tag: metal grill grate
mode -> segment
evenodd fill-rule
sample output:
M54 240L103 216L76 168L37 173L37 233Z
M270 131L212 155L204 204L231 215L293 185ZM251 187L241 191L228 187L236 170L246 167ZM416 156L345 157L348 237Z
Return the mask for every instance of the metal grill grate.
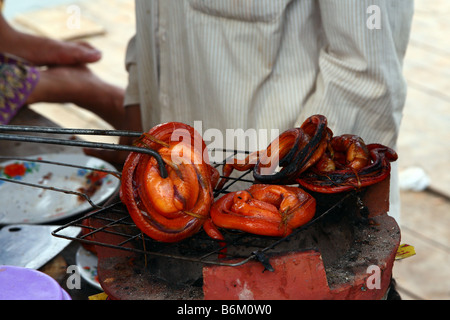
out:
M297 229L290 235L282 239L259 236L236 231L224 230L225 241L227 250L226 259L218 259L219 251L224 248L216 241L210 238L202 231L191 237L180 242L169 244L154 241L139 230L129 216L126 208L120 201L117 195L105 204L97 204L92 202L87 194L72 190L53 190L84 197L92 205L92 211L59 227L52 232L52 236L78 241L86 245L93 245L128 251L149 256L169 258L206 264L233 266L241 265L253 259L260 261L266 269L271 270L267 254L274 251L279 244L287 241L309 227L320 219L338 209L351 194L341 197L328 207L317 211L315 217L307 224ZM0 139L38 143L61 144L65 145L145 152L134 147L115 145L68 141L69 140L43 139L32 136L20 136L12 134L0 134ZM0 130L53 133L107 135L126 135L137 136L132 132L45 128L0 126ZM239 183L249 186L254 182L252 171L238 172L229 178L221 190L215 190L214 195L216 199L228 192ZM64 234L64 229L75 226L82 228L82 232L76 237L69 237ZM210 150L210 152L222 152L232 157L240 153L249 154L247 152L224 150ZM213 164L220 172L226 160L222 162ZM14 158L19 160L47 162L44 160L39 160L20 158ZM120 172L107 171L111 175L120 176ZM63 166L68 164L54 162L51 164ZM44 187L41 185L30 185L30 187ZM82 168L99 171L98 168ZM22 182L10 180L13 184Z
M207 264L234 266L241 265L253 259L260 261L268 270L272 269L265 254L277 249L277 245L290 239L339 207L349 195L341 199L327 210L316 214L315 218L305 225L297 229L290 235L284 238L273 238L254 235L241 232L224 231L228 259L218 259L219 251L223 248L214 240L210 238L202 231L191 237L180 242L169 244L156 242L138 230L129 216L125 207L121 202L116 202L99 210L95 210L58 228L52 232L53 236L79 241L88 245L97 245L158 257L163 257ZM76 237L68 237L64 235L64 229L73 226L80 227L86 230Z
M162 257L207 264L234 266L241 265L253 259L260 261L268 271L272 269L265 254L275 250L278 244L287 241L339 207L349 195L347 195L322 212L317 212L315 218L305 225L297 229L290 235L281 239L254 235L235 231L223 230L226 241L226 259L218 259L219 251L224 248L216 240L211 239L203 230L191 237L180 242L169 244L154 241L137 229L128 214L125 206L119 201L114 203L99 210L95 210L85 216L75 220L55 230L52 235L79 241L88 245L98 245L118 249L130 251L141 254L157 257ZM215 190L216 199L230 190L236 183L244 183L250 185L254 182L251 170L239 173L234 177L228 177L227 182L221 190ZM82 228L86 231L75 238L69 238L61 234L66 227L75 226ZM214 165L220 171L226 160L222 163Z

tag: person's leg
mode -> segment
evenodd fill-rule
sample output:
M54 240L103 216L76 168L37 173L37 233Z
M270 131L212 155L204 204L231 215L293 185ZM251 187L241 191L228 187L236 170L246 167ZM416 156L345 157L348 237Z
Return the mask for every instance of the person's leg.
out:
M90 63L98 61L101 57L101 52L84 42L66 42L24 33L17 30L10 26L0 12L0 52L12 54L38 66L47 65L61 65Z
M85 66L60 66L41 71L40 76L40 80L26 102L28 104L40 102L57 103L73 103L94 113L109 123L115 128L120 129L124 127L123 119L125 114L123 106L124 90L118 87L105 82L98 77Z

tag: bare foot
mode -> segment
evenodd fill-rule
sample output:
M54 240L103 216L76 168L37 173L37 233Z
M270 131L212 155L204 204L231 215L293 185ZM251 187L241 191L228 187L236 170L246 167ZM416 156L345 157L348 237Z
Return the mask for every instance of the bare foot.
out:
M17 56L31 63L39 66L50 65L65 65L82 64L95 62L101 59L101 52L85 42L66 42L21 32L11 27L0 13L0 52L5 52Z
M123 121L125 113L123 106L124 90L120 88L105 82L97 76L87 67L83 65L81 66L62 66L54 67L41 71L40 79L34 90L27 100L28 104L40 102L59 103L73 103L81 107L93 112L117 129L122 129L124 125Z
M55 40L47 38L36 37L28 34L21 34L18 40L21 38L21 45L16 49L16 53L9 52L16 55L35 65L40 66L67 65L72 65L90 63L96 62L101 59L102 55L100 51L85 42L67 42ZM39 47L39 51L35 49Z

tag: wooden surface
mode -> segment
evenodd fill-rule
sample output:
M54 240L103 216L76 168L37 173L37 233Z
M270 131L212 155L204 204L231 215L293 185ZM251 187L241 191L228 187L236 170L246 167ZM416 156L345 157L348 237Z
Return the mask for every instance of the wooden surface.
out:
M430 177L430 187L423 192L401 191L402 207L401 225L402 233L402 242L414 245L417 255L402 261L397 261L394 268L394 275L399 285L400 293L404 299L450 299L450 172L444 169L450 164L450 81L450 42L447 35L450 30L450 2L445 0L428 1L424 0L415 0L415 12L410 40L404 65L404 72L408 85L408 92L398 146L400 172L414 165L422 168Z
M23 13L15 17L16 21L22 25L32 30L37 34L48 37L61 40L72 40L90 36L104 34L105 30L103 26L88 18L81 14L81 10L76 6L74 7L69 7L67 11L61 11L58 7L45 9L35 12ZM68 20L68 13L73 19ZM79 18L79 20L74 20Z

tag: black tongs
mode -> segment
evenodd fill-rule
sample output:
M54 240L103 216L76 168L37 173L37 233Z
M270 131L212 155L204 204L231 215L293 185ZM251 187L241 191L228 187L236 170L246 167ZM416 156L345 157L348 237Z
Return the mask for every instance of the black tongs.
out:
M161 177L165 178L168 176L163 159L157 151L149 148L109 143L104 143L56 138L52 138L27 135L22 135L2 133L1 132L14 132L37 133L55 134L88 135L106 136L139 137L143 134L142 132L119 130L84 129L64 128L16 125L0 125L0 136L0 140L5 140L26 142L73 146L88 148L105 149L120 151L137 152L151 155L156 159L159 167Z

